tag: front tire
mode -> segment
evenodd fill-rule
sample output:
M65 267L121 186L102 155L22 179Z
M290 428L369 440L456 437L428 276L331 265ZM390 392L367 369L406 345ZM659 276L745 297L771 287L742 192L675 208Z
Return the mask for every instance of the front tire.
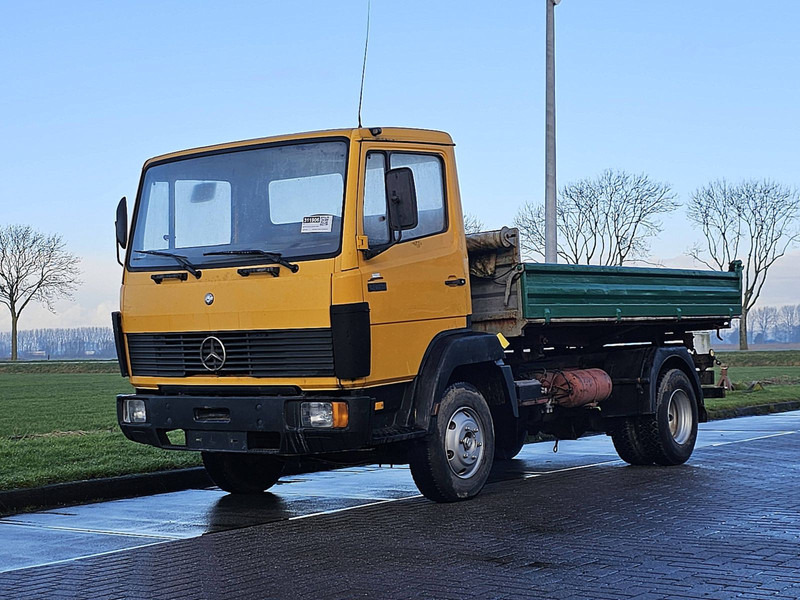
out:
M201 452L202 460L208 475L216 485L225 491L234 494L259 494L273 486L279 479L283 471L284 465L283 461L275 457L267 455L246 454L223 452Z
M421 493L434 502L451 502L469 499L477 495L486 483L491 468L495 450L495 437L491 413L485 399L475 387L467 383L459 382L448 387L441 398L438 413L433 425L433 432L424 440L412 446L409 457L412 476Z

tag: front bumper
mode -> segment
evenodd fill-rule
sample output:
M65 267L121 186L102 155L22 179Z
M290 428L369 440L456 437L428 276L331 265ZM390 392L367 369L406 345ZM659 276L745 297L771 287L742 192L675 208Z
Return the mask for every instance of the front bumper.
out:
M361 449L369 447L374 399L367 396L327 396L319 395L277 396L214 396L130 394L117 396L117 418L124 435L133 441L167 449L210 451L249 452L288 455L321 454ZM347 427L334 429L301 427L301 403L305 401L343 401L348 403L349 420ZM122 406L125 399L144 399L147 412L147 422L134 424L122 422ZM185 433L185 445L176 443L174 432L169 438L167 433L182 429Z

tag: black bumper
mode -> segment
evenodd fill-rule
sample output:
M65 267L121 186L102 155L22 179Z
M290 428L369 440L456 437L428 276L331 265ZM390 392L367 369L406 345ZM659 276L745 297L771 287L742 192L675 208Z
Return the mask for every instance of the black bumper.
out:
M117 396L117 412L118 422L125 436L130 440L166 449L268 453L284 455L321 454L361 449L370 447L372 414L374 399L366 396L204 396L131 394ZM343 401L348 403L349 422L347 427L335 429L301 427L301 403L305 401ZM130 424L122 421L123 400L134 398L146 401L147 423ZM172 433L172 443L167 433L176 430L185 430L185 445L181 445Z

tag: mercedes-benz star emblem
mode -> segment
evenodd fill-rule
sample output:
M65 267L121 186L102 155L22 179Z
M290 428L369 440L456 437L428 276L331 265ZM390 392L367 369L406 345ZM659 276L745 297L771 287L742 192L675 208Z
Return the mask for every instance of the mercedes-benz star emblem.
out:
M205 304L209 305L213 304L214 300L214 295L211 293L207 293L204 298Z
M217 372L222 368L226 360L226 350L222 342L218 337L210 336L203 340L200 347L200 356L203 366L208 370L212 372Z

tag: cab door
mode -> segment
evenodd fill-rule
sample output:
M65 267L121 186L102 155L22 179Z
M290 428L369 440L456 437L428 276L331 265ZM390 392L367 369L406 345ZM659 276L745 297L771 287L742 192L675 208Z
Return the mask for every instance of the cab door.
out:
M433 337L441 331L465 327L470 305L466 255L457 185L448 186L448 156L439 149L402 144L392 145L375 143L363 145L361 163L363 169L359 231L361 245L375 248L390 241L384 175L389 168L408 167L413 173L417 198L418 222L414 229L403 231L399 242L370 259L362 252L359 259L364 296L370 307L372 362L368 383L386 383L407 380L416 376L423 355Z

